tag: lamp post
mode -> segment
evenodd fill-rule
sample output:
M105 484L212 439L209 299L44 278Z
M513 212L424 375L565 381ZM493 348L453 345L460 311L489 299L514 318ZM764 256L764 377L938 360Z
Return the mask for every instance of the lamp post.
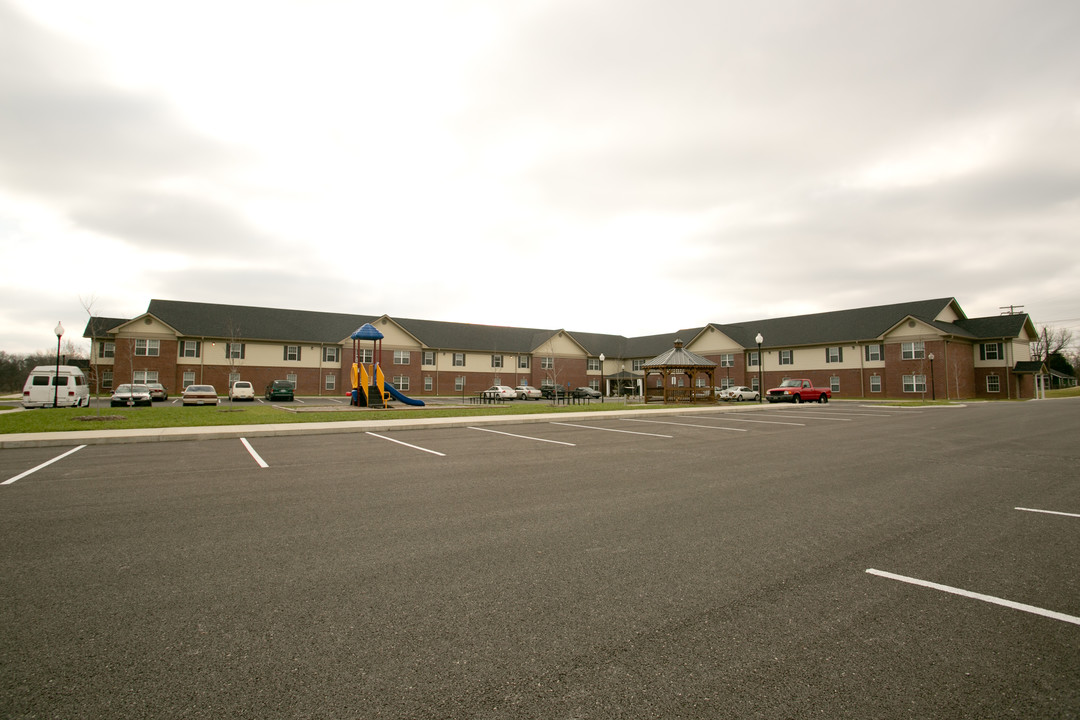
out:
M759 373L758 402L761 403L764 390L763 385L763 359L761 351L763 340L763 335L759 332L756 336L755 340L757 344L757 348Z
M601 403L604 404L604 398L606 394L605 380L604 373L604 366L605 356L602 352L599 356L599 360L601 372Z
M932 392L932 400L936 402L936 389L934 381L934 374L933 367L934 359L934 355L931 351L928 356L930 364L930 380Z
M54 389L54 408L58 407L59 365L60 367L60 354L61 338L64 333L64 329L61 323L58 320L58 324L54 330L57 337L57 346L56 371L53 383Z

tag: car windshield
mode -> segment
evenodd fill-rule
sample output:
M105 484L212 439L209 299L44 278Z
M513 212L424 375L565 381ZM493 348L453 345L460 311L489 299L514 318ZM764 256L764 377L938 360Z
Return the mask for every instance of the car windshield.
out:
M801 380L784 380L780 387L801 387Z
M116 393L129 392L131 391L132 385L124 384L117 387L115 391Z
M187 388L184 392L198 393L211 392L212 388L209 386L196 385L192 385Z

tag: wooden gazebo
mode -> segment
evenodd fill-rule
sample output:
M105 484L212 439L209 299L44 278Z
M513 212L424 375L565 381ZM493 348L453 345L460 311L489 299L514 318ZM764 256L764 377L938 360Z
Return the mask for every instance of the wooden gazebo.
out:
M714 377L717 364L684 348L681 339L675 339L673 348L643 363L642 368L645 374L644 402L648 403L652 399L666 403L673 402L714 402ZM650 387L650 377L659 373L662 377L661 387ZM688 379L685 386L674 385L670 379L684 375ZM695 387L696 379L704 373L708 380L705 387Z

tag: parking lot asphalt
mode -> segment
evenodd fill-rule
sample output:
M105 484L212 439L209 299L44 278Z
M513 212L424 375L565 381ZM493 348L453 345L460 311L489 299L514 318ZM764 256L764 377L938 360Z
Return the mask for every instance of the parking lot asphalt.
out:
M1080 401L979 404L961 408L881 409L850 403L615 414L528 416L521 422L353 430L335 434L220 438L189 442L11 448L0 457L0 717L312 717L470 718L1075 717L1080 706L1080 492L1077 480Z

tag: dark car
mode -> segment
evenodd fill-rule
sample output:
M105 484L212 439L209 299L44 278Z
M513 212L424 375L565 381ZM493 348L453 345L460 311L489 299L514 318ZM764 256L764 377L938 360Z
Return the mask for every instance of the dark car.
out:
M567 394L567 389L560 386L542 385L540 389L542 398L547 399L551 399L556 397L561 398L565 397Z
M577 387L572 392L573 397L578 398L589 398L598 399L601 397L601 393L597 390L587 387Z
M289 380L275 380L266 386L265 391L265 399L270 401L279 400L286 400L290 401L294 400L294 386Z

